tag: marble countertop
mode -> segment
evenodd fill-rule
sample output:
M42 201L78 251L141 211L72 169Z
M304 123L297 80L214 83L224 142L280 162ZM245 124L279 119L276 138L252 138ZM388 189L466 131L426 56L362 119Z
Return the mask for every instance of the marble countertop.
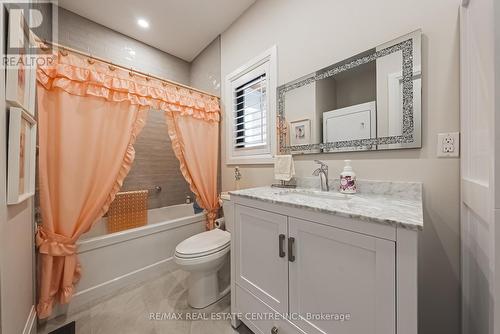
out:
M335 191L325 192L310 188L302 188L288 189L269 187L260 187L228 192L232 195L278 204L335 215L351 218L356 218L361 220L402 227L414 230L423 230L422 183L384 182L365 182L364 187L365 192L360 192L354 195L345 195Z

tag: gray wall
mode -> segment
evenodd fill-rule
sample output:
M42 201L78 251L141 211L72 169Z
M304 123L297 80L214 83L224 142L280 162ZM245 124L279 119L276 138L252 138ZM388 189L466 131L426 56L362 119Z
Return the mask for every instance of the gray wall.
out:
M190 86L197 88L220 97L221 87L221 68L220 45L220 35L214 40L191 62L190 77ZM218 192L220 192L222 185L222 180L221 176L220 163L218 165ZM221 139L222 127L219 127L219 139ZM219 153L220 151L220 144L221 140L219 140ZM220 153L219 154L219 163L221 158Z
M152 47L132 38L117 32L94 22L62 8L59 8L58 17L59 23L58 38L60 44L74 48L111 61L119 65L155 75L187 85L190 83L190 63Z
M256 2L229 28L221 36L221 73L223 78L237 68L273 45L277 44L278 62L278 84L282 84L413 31L419 28L423 30L422 51L423 90L422 95L422 149L373 152L339 153L322 155L302 156L296 158L296 173L300 176L309 176L314 168L313 159L327 160L332 176L343 169L343 159L351 159L359 178L366 179L405 181L422 181L424 185L424 211L425 227L419 238L419 333L459 334L460 316L459 159L437 159L436 154L437 133L459 131L459 53L458 0L394 0L374 1L360 0L342 1L320 0L311 1L295 0L268 0ZM239 183L240 187L268 185L274 181L272 165L248 166L239 165L243 178ZM230 190L235 187L233 166L226 165L223 140L222 174L223 190Z
M154 48L134 39L119 33L62 8L59 8L59 43L111 61L119 65L133 68L137 70L188 85L190 84L190 63ZM135 145L136 155L134 163L129 174L124 181L122 191L133 190L151 189L158 185L162 187L162 191L158 193L151 193L149 200L149 207L154 208L183 203L189 193L193 197L179 169L179 163L171 147L171 142L168 135L163 113L151 110L148 115L147 123L138 137Z
M190 86L200 89L220 97L221 80L220 73L221 62L220 64L220 37L218 37L213 41L191 62L190 77Z

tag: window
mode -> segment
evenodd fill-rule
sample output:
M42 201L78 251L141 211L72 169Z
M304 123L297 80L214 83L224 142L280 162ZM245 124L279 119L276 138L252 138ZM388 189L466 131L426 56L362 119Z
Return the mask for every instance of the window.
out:
M233 122L235 135L235 149L255 148L266 144L266 121L267 117L266 112L266 73L235 89L235 121Z
M226 80L226 97L225 101L226 119L226 130L227 164L245 164L272 163L273 154L275 149L275 120L276 62L276 49L275 46L228 76Z

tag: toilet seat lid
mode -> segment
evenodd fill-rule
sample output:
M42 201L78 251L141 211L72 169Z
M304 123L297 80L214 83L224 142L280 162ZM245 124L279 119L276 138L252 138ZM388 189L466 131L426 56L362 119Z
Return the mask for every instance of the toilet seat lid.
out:
M197 257L211 254L216 252L227 247L230 243L230 233L226 231L219 229L214 229L214 230L203 232L190 237L178 244L176 248L176 254L181 257Z

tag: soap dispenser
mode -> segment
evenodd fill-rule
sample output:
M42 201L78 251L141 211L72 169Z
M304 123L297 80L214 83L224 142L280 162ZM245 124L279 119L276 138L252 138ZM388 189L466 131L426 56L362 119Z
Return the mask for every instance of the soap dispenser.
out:
M340 175L340 183L339 190L341 193L348 194L352 194L356 193L357 189L356 175L351 165L351 160L345 160L345 165L343 170L341 174Z

